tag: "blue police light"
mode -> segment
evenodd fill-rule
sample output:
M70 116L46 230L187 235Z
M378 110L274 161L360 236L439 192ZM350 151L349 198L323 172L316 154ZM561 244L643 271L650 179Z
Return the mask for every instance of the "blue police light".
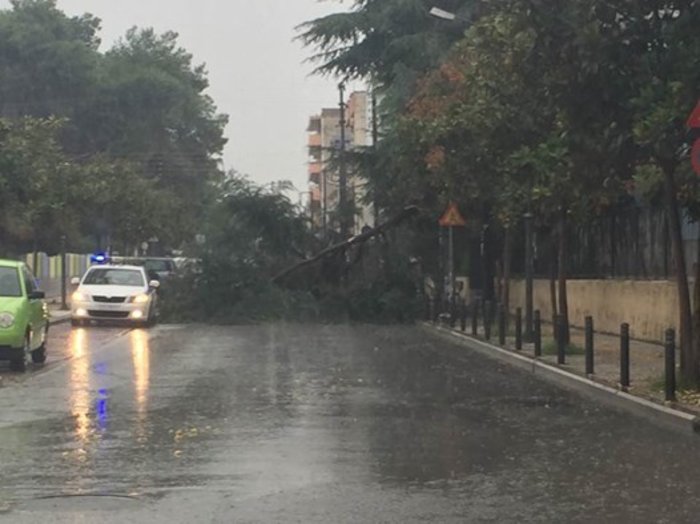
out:
M92 255L90 259L93 264L104 264L108 262L109 258L105 253L96 253Z

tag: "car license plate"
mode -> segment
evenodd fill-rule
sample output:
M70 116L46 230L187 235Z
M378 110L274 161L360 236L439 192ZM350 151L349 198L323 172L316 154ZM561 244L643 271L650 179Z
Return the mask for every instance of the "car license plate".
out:
M101 304L96 308L99 312L99 310L106 311L117 311L121 309L121 305Z

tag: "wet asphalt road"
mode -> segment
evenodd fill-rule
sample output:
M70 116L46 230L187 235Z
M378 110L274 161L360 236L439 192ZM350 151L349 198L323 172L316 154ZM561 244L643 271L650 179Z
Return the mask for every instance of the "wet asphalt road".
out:
M20 378L0 369L0 523L255 522L697 522L700 503L700 439L676 434L600 406L429 335L419 328L277 325L221 328L162 326L151 331L60 326L53 329L51 363Z

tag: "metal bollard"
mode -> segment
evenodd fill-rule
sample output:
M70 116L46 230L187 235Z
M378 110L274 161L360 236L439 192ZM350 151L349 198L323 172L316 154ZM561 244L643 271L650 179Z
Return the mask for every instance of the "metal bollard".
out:
M479 304L477 300L472 303L472 336L478 336L478 320Z
M449 311L450 317L450 328L454 329L456 325L457 317L457 307L456 298L453 296L450 301L450 307Z
M535 310L533 320L533 327L534 349L534 353L535 357L540 357L542 354L541 319L541 315L539 310Z
M666 331L665 338L665 400L668 402L672 402L676 400L676 378L675 367L675 332L672 328Z
M484 301L484 335L486 340L489 341L491 338L491 327L492 322L491 315L491 305L490 301Z
M630 345L629 324L625 323L621 324L620 347L620 386L623 391L627 391L630 385Z
M439 317L439 312L438 301L434 296L431 300L431 308L432 320L434 324L437 324Z
M515 329L515 350L522 350L523 345L522 328L522 308L516 308Z
M463 334L466 330L467 320L467 311L466 300L463 298L461 298L460 303L459 315L460 317L460 329Z
M499 344L504 347L506 343L506 319L505 308L502 306L500 306L499 309L498 325L499 335Z
M585 318L585 372L587 376L594 375L594 328L593 319L590 315Z
M556 336L557 354L557 361L559 365L564 365L566 362L566 346L563 334L564 326L564 316L556 316L555 332Z

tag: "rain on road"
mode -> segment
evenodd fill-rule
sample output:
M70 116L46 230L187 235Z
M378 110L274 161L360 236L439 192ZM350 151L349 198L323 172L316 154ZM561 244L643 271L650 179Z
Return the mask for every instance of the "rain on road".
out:
M430 335L416 327L276 325L254 327L161 326L151 331L57 326L52 333L52 363L21 378L0 370L0 522L397 522L692 522L697 514L700 463L699 440L654 427L644 421L607 409Z

